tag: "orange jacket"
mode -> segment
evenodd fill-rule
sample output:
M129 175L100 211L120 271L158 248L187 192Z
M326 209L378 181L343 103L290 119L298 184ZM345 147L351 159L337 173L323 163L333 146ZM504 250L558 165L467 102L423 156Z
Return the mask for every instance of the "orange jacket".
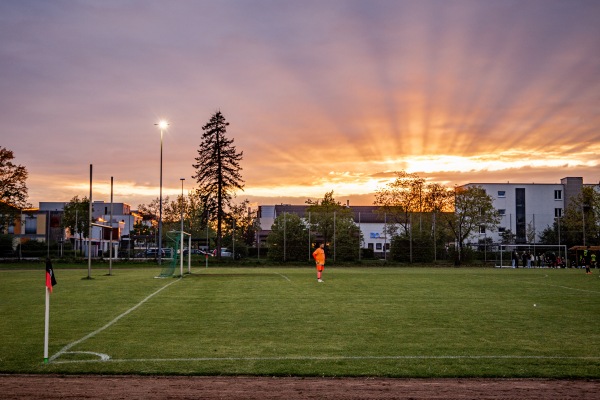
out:
M325 253L323 249L319 247L314 251L312 255L315 260L317 264L321 265L325 265Z

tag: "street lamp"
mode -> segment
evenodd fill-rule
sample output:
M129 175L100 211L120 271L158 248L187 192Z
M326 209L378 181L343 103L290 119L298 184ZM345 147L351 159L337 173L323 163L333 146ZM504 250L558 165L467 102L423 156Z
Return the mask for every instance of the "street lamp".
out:
M159 211L158 234L158 252L157 250L158 258L158 264L161 265L162 263L162 192L163 158L163 132L169 125L168 121L162 120L155 125L159 127L161 135L160 138L160 183L159 206Z

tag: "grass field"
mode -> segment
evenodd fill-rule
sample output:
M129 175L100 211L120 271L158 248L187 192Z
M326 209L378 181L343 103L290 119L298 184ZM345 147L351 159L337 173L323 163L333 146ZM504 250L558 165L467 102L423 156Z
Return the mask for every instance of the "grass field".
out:
M592 277L579 270L435 268L326 268L325 283L317 284L313 268L196 268L183 278L153 279L160 269L113 269L113 276L94 270L93 279L87 279L87 270L65 269L55 266L58 283L51 295L49 363L43 364L44 301L44 270L0 270L0 373L54 373L252 375L430 377L505 377L600 378L600 281L597 270Z

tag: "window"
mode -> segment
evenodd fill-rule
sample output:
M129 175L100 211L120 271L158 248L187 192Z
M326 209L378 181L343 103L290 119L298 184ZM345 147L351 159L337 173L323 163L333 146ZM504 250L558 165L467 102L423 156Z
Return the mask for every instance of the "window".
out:
M504 227L498 227L498 232L505 232L506 230L506 228Z
M486 233L486 229L485 226L480 226L479 228L479 232L480 234L484 234Z
M562 190L555 190L554 193L554 199L557 200L562 200Z
M382 250L382 243L376 243L376 250Z
M503 216L507 215L506 214L506 210L504 209L498 209L498 215Z
M499 189L498 193L498 197L501 198L507 197L506 196L506 192L504 190L500 191Z
M555 217L557 218L562 217L562 208L555 208L554 213L555 213Z

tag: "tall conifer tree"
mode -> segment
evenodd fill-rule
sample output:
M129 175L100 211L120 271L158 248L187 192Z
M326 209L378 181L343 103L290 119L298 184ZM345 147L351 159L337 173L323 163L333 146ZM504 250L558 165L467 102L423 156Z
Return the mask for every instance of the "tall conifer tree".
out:
M244 182L240 173L242 169L239 162L243 159L243 152L237 152L233 140L226 137L228 123L220 110L210 117L210 121L202 127L202 141L199 146L196 162L193 166L196 170L194 177L198 184L198 193L211 221L216 221L217 236L216 240L217 256L220 257L222 230L225 214L230 207L237 189L242 190Z

